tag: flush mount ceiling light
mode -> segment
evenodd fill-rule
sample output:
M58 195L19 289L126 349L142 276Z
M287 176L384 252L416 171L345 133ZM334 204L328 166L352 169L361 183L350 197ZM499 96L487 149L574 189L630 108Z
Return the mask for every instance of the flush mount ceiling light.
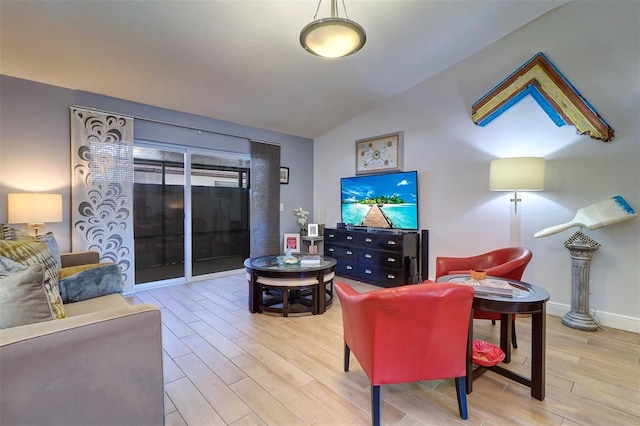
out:
M304 49L313 54L327 58L338 58L348 56L360 50L364 45L366 41L366 34L364 28L357 23L348 19L346 8L343 0L343 7L346 18L342 18L338 17L338 13L337 0L331 0L331 17L320 19L316 19L322 0L320 0L314 16L314 20L303 28L300 34L300 42Z

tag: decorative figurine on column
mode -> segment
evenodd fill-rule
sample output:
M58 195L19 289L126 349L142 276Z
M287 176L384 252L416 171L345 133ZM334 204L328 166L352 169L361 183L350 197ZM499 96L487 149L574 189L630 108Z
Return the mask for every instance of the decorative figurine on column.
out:
M570 253L572 261L572 283L571 310L563 318L562 323L569 327L589 331L597 331L597 324L590 314L589 303L589 283L590 267L593 254L600 247L599 243L585 235L582 231L585 227L592 230L630 219L638 215L622 196L618 195L584 208L579 209L573 220L564 224L553 226L533 234L536 238L552 235L578 225L581 229L563 243Z
M590 314L589 299L589 281L591 261L594 253L599 248L600 244L587 236L580 231L578 231L564 243L565 247L569 250L572 261L572 274L571 309L562 319L563 324L572 328L589 331L597 331L597 323Z

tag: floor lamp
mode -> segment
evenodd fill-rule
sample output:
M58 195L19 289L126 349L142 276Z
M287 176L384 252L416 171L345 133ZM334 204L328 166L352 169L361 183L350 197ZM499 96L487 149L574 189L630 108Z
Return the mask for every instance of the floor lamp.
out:
M521 246L521 212L518 211L518 202L522 201L518 196L518 191L540 191L544 190L544 176L545 162L544 158L536 157L516 157L492 160L490 164L490 180L489 187L490 191L510 191L514 192L514 197L510 200L514 206L511 211L510 226L510 245L516 247Z

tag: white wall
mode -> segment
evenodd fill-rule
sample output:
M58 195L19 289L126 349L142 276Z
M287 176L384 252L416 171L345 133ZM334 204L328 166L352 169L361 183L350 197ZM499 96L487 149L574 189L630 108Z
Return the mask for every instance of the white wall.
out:
M324 208L326 224L340 222L339 178L355 174L354 144L357 139L404 130L404 170L418 170L420 174L420 227L430 230L429 278L434 276L436 255L465 256L509 245L510 193L488 192L489 162L495 158L515 156L544 156L547 160L545 192L522 193L522 244L532 249L534 257L523 278L547 289L551 295L549 313L564 314L571 303L571 259L563 244L578 228L542 239L532 238L535 231L570 220L578 209L621 193L636 209L640 209L640 32L638 24L640 3L633 1L592 1L569 3L543 16L481 52L370 111L314 140L314 206ZM615 141L608 143L577 135L573 126L556 127L532 99L525 99L484 128L475 126L470 117L471 105L539 51L543 52L574 85L615 131ZM640 220L636 219L585 233L603 245L594 256L591 271L591 305L604 324L640 332Z

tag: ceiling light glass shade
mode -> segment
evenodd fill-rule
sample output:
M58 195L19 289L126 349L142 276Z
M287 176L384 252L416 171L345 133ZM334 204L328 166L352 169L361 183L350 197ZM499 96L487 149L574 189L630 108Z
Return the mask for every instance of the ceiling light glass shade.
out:
M347 56L357 52L363 47L366 41L366 34L364 28L357 23L348 19L335 17L321 19L315 20L303 28L300 34L300 42L304 49L313 54L327 58L337 58Z
M540 191L544 190L544 178L545 162L544 158L534 157L518 157L516 158L504 158L491 161L490 166L490 180L489 189L492 191Z

